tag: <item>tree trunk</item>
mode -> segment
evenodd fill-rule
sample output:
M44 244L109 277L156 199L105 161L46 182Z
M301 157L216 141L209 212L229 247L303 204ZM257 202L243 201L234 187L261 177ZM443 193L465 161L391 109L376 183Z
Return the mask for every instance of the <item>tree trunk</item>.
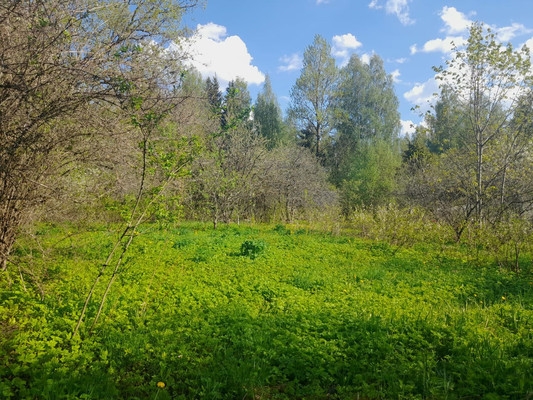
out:
M319 158L320 154L319 146L320 142L321 130L321 126L320 122L317 122L316 129L316 157ZM318 116L317 117L318 119Z
M476 213L477 221L480 227L483 225L483 163L483 145L478 140L477 147L477 152L476 175Z
M16 239L16 235L21 223L21 216L19 210L19 206L18 202L15 198L15 188L11 188L11 193L2 195L0 192L0 202L3 203L0 212L0 267L4 272L7 268L9 256Z

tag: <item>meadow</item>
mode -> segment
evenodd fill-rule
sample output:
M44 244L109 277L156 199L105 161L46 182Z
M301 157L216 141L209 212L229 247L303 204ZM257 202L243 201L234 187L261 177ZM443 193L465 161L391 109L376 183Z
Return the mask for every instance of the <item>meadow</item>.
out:
M182 223L169 227L144 225L126 254L96 324L92 326L110 271L103 273L78 334L72 335L87 294L117 236L114 226L96 226L84 230L62 225L40 225L14 249L18 262L0 276L0 397L8 399L475 399L524 399L533 397L533 276L528 268L518 273L503 269L466 246L450 243L421 243L401 247L344 233L335 234L289 225L225 225L216 230L199 223Z

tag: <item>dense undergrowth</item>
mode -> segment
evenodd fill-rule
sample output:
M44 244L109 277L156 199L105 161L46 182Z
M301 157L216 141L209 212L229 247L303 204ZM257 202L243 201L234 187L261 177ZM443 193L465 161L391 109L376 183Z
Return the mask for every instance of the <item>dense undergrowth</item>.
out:
M518 274L501 268L458 245L419 244L400 248L381 242L284 226L224 226L215 231L206 225L185 223L171 229L145 226L136 238L107 299L102 317L91 331L90 323L98 309L98 301L92 301L79 334L71 337L85 298L116 236L103 226L72 234L66 226L42 226L16 248L16 263L1 275L0 300L0 397L8 399L390 399L418 398L423 399L521 399L533 396L533 277L527 269ZM102 295L103 285L96 290L95 299Z

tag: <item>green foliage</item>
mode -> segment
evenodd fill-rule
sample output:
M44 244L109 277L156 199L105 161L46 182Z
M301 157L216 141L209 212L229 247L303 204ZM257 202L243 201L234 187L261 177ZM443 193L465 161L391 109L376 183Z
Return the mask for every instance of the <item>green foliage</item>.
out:
M489 258L495 262L502 268L519 273L531 263L530 254L533 235L531 222L515 216L503 222L498 223L494 225L489 225L481 227L471 227L467 233L464 242L468 243L471 247L476 249L477 256Z
M390 201L396 182L396 173L401 160L398 144L400 121L398 110L398 100L394 91L392 76L386 73L381 59L377 55L373 56L368 64L363 63L355 54L341 71L339 83L335 99L335 121L336 131L332 153L329 162L332 166L331 180L340 190L343 210L346 216L356 207L363 205L368 206L376 206L385 204Z
M256 257L264 252L266 248L266 243L261 240L245 240L241 245L240 250L240 254L243 256L249 257L254 260Z
M223 132L228 132L248 123L251 111L251 98L247 87L247 83L241 78L237 78L236 80L229 82L224 98L221 111L222 122L221 127Z
M509 179L513 172L521 171L522 178L529 175L524 172L524 154L530 154L531 142L528 132L514 125L512 121L515 112L520 119L522 101L529 95L532 79L530 53L526 46L518 50L513 49L512 44L503 45L492 30L480 23L474 23L470 28L470 35L464 47L455 49L454 57L446 62L447 66L434 68L442 85L441 100L437 103L435 116L427 119L434 135L432 146L435 152L452 151L462 157L454 159L463 176L456 186L457 198L463 203L459 206L465 210L464 223L472 218L480 227L487 223L498 223L507 209L516 208L515 203L522 203L521 207L531 204L524 193L530 193L531 182L524 179L517 180ZM456 166L452 164L446 169L448 173Z
M289 235L291 234L291 230L289 229L284 225L280 224L277 224L273 229L273 230L281 235Z
M346 216L357 207L363 206L374 207L381 206L392 200L393 192L396 186L396 174L397 170L400 165L400 154L393 149L390 144L382 140L378 140L368 143L361 143L357 151L350 156L350 161L349 165L345 167L343 173L344 177L339 186L342 210ZM344 162L349 161L345 158Z
M365 398L526 398L533 393L532 294L533 275L525 269L518 275L485 262L473 262L471 247L425 243L397 249L397 245L287 226L245 226L224 225L215 230L197 222L161 230L158 225L144 227L130 248L129 260L109 296L102 319L91 333L83 324L79 336L71 336L82 302L113 235L103 229L75 232L74 238L69 236L70 227L42 226L38 229L39 244L28 239L19 243L20 267L29 262L41 264L41 276L31 276L26 269L7 271L0 282L0 394L5 399L33 398L52 399L63 398L106 399L132 398L221 399L291 398L336 399ZM406 225L391 207L375 220L392 218L391 224ZM251 250L245 257L234 257L239 245ZM268 251L253 259L247 255L268 246ZM32 282L39 282L44 296L36 296ZM424 225L414 215L415 231ZM39 246L51 249L38 258Z
M273 148L289 142L287 135L288 131L286 127L284 126L282 118L282 112L272 88L270 78L267 74L262 92L259 93L253 110L254 122L256 125L260 135L265 138L267 148L271 149Z
M322 143L327 142L329 134L332 128L333 101L335 88L337 83L338 72L334 59L331 55L331 46L321 35L316 35L312 44L306 48L303 57L303 67L300 75L290 92L291 102L288 112L289 117L298 127L301 132L306 132L306 141L303 145L308 145L317 157L323 157L326 145Z
M450 150L456 148L466 145L468 133L467 118L464 106L459 100L458 95L448 85L442 85L440 96L434 107L434 114L427 114L425 119L426 123L429 127L428 132L429 132L427 146L432 153L440 154Z
M359 141L378 139L393 143L397 138L400 127L400 116L398 112L398 99L395 93L392 75L386 73L382 59L377 55L373 55L368 64L363 62L357 55L352 55L348 63L340 72L340 78L335 99L335 122L338 138L346 145L357 145Z

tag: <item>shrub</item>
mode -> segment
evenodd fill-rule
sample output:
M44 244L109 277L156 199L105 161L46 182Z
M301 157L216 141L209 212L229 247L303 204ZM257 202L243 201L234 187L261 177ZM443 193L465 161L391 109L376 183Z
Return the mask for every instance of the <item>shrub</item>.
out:
M398 249L412 246L417 243L439 243L447 240L449 235L443 230L441 226L429 219L423 210L417 208L409 209L401 208L394 204L388 204L390 205L378 207L374 210L358 209L353 212L349 219L351 226L363 237L386 242Z
M266 243L261 240L246 240L241 244L240 255L249 257L254 260L259 254L263 253L266 248Z

